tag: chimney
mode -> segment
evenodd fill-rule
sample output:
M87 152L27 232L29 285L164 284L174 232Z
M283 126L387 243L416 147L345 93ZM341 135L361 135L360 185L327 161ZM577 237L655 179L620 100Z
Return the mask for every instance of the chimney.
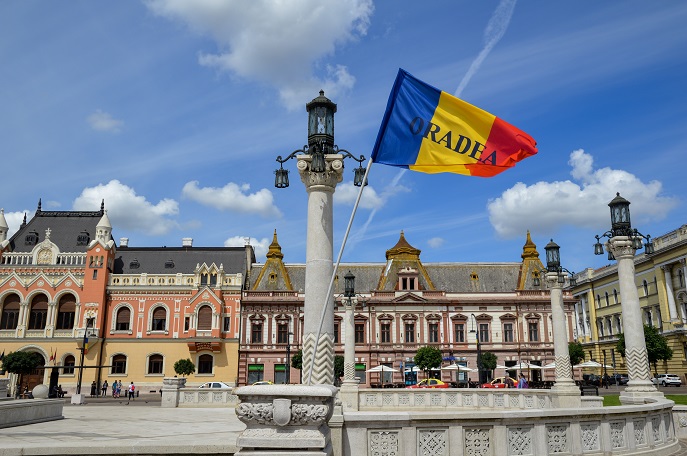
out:
M182 238L182 246L185 247L192 247L193 243L193 238Z
M128 244L129 238L123 237L121 238L120 239L120 247L128 247Z

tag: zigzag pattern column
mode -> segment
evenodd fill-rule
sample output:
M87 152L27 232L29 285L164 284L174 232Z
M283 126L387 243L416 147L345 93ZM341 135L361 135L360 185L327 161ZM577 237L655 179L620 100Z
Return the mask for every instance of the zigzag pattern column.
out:
M577 407L581 405L580 392L579 388L576 386L572 377L572 370L569 356L568 341L568 325L564 307L562 285L559 281L559 272L546 272L546 281L547 285L550 290L550 297L554 344L555 364L555 383L551 391L555 397L554 404L558 407Z
M303 362L303 373L304 383L309 385L324 384L333 384L334 376L333 366L334 364L334 338L327 334L322 334L316 344L315 341L315 334L308 334L304 336L303 353L303 359L312 360L314 349L318 347L314 355L315 359L314 365L312 369L312 377L310 377L310 372L311 360L307 365Z
M572 379L572 369L569 356L555 356L555 373L557 381L565 378Z
M651 377L650 368L648 361L646 348L642 347L631 347L626 349L625 358L630 380L641 380L650 381Z

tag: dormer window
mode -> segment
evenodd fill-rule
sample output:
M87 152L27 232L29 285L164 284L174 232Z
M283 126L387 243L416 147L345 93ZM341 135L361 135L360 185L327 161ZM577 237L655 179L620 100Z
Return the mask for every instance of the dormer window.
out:
M131 261L129 265L130 269L136 269L140 268L140 264L138 260L136 259L135 259Z
M86 245L90 242L90 237L88 233L89 232L83 231L77 236L77 245L81 246Z
M171 259L170 259L166 261L164 266L166 270L167 269L173 269L175 266L174 261Z
M31 231L26 235L25 240L25 245L36 245L38 242L38 233L35 231Z
M411 268L404 268L398 272L398 290L418 290L419 286L418 271Z

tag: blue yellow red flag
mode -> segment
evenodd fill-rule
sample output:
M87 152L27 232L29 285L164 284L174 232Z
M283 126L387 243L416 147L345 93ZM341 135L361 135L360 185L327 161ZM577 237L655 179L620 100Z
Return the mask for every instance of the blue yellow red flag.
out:
M445 172L484 177L491 177L513 166L519 161L537 153L536 141L528 134L499 118L452 95L437 89L412 76L401 68L394 84L371 157L372 162L405 168L426 173L440 173Z

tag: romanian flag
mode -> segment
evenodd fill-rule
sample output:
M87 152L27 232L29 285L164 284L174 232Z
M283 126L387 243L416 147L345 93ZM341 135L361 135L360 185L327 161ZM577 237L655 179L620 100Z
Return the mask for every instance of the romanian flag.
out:
M449 172L480 177L491 177L513 166L519 161L537 153L536 141L528 134L487 112L419 80L400 68L391 94L371 157L373 162L406 168L425 173Z
M51 355L49 359L49 362L51 362L55 361L56 357L56 351L54 355L51 348Z

